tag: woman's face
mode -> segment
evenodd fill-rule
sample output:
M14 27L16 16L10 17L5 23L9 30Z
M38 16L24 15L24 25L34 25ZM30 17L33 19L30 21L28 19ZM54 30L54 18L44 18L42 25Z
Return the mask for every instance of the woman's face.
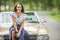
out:
M17 12L21 12L22 8L22 7L19 3L16 8L17 10Z

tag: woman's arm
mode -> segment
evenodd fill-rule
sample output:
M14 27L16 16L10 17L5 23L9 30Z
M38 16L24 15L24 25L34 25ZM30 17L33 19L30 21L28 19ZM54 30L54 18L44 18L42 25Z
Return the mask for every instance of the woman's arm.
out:
M12 20L14 25L14 27L16 30L16 32L18 32L16 24L16 21L14 16L12 16Z
M21 24L21 26L19 32L21 32L24 26L25 20L23 20Z

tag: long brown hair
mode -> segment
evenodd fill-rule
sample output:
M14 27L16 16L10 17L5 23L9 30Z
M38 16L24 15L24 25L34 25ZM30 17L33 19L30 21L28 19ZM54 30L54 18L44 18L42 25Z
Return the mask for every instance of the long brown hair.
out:
M16 12L17 11L16 6L17 8L17 4L20 4L22 8L21 12L24 13L24 8L22 4L22 3L17 2L14 8L13 12Z

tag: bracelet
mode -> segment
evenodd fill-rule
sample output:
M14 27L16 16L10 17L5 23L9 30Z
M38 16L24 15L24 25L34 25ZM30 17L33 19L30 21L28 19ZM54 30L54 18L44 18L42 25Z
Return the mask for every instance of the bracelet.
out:
M21 34L20 30L19 33L20 34Z

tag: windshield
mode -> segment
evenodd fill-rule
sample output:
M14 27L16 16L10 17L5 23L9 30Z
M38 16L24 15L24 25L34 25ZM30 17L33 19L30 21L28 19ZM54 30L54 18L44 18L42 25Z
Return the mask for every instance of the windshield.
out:
M29 23L39 23L38 20L38 18L34 15L36 14L30 13L29 12L24 14L27 14L25 15L26 17L26 22ZM12 21L12 17L11 19L10 13L2 13L1 16L1 23L11 23ZM28 15L28 13L29 13L29 14Z

